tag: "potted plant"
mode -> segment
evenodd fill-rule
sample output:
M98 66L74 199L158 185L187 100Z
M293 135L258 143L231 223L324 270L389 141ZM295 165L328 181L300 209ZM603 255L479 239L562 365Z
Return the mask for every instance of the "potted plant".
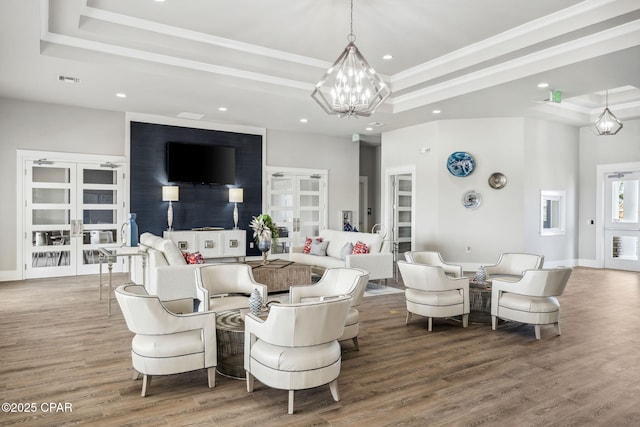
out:
M258 216L253 218L250 224L253 231L253 237L258 246L258 248L263 254L263 260L262 264L267 264L267 252L270 250L271 246L277 244L278 230L270 215L266 214L261 214Z

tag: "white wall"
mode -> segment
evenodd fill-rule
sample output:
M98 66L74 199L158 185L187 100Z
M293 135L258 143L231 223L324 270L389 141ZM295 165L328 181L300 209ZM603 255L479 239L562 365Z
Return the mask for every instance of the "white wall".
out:
M598 136L591 127L584 127L580 129L580 138L579 209L578 221L579 243L579 257L581 265L597 267L603 267L595 262L597 258L596 234L602 231L597 229L595 224L591 226L590 221L596 219L596 197L599 190L596 185L598 165L636 162L640 161L640 120L627 120L623 122L624 127L617 135L609 136Z
M17 263L19 258L14 248L14 243L18 237L17 222L17 193L16 170L16 149L116 155L125 155L124 136L124 114L106 111L94 110L0 98L0 128L2 132L2 141L0 145L0 178L3 185L0 194L0 216L2 223L0 230L0 241L5 242L0 247L0 280L16 279L16 271L21 271Z
M340 138L302 133L296 133L267 130L267 154L266 165L271 166L294 167L300 168L323 169L329 170L328 191L328 225L330 229L341 229L340 210L351 210L357 219L359 199L359 144L351 141L350 137Z
M576 245L575 219L568 221L568 234L560 238L562 250L555 250L558 242L545 241L539 235L540 188L545 185L555 189L566 188L571 200L568 206L575 213L577 163L577 130L569 126L519 118L500 118L496 119L473 119L432 122L386 133L382 137L382 170L413 164L416 169L415 250L435 249L440 251L444 258L470 266L495 262L501 252L543 252L551 261L576 258ZM475 170L468 177L455 177L446 170L446 162L449 155L456 151L468 151L475 159ZM465 210L461 202L464 193L469 190L479 191L482 197L482 205L476 210ZM488 177L495 172L500 172L507 176L507 185L498 191L488 186ZM549 149L557 153L553 156L549 156Z

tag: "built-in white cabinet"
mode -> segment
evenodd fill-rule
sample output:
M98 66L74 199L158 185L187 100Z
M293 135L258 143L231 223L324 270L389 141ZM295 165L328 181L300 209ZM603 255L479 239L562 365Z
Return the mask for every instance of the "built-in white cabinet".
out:
M200 252L204 258L208 259L217 258L244 258L246 255L246 230L211 230L203 231L185 230L183 231L165 231L163 236L174 241L180 250L188 252Z

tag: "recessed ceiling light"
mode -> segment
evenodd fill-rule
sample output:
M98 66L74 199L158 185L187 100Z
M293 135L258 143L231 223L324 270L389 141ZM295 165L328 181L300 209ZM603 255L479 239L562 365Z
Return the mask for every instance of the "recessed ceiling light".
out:
M116 97L122 98L126 98L128 96L124 93L116 93Z
M549 83L543 82L544 83L540 83L536 86L539 88L545 88L549 87Z
M386 54L381 58L384 60L390 60L394 57L390 54Z
M431 113L436 114L440 114L441 112L441 110L437 109L431 111L433 112Z
M309 120L305 118L301 118L300 121L302 123L307 123L308 121Z
M222 112L228 111L227 110L227 108L225 107L219 107L218 110Z
M365 129L365 130L370 131L374 130L373 129L372 127L368 127L366 128Z

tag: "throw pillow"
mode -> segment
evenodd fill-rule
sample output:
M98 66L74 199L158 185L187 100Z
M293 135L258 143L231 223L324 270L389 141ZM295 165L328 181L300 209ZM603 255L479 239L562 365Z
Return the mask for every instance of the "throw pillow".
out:
M369 250L366 244L360 241L357 241L353 249L353 254L365 254L369 253Z
M326 256L326 250L329 243L329 241L324 241L321 239L316 239L312 241L310 250L310 254L320 256Z
M188 264L204 264L205 262L203 255L199 252L194 252L196 253L185 253L185 260L186 260Z
M340 257L341 260L345 260L347 255L349 255L353 254L354 245L350 242L347 242L342 248L341 250Z
M321 237L315 238L306 237L305 244L303 249L303 253L308 254L311 252L311 246L313 241L317 241L322 242L323 239Z

